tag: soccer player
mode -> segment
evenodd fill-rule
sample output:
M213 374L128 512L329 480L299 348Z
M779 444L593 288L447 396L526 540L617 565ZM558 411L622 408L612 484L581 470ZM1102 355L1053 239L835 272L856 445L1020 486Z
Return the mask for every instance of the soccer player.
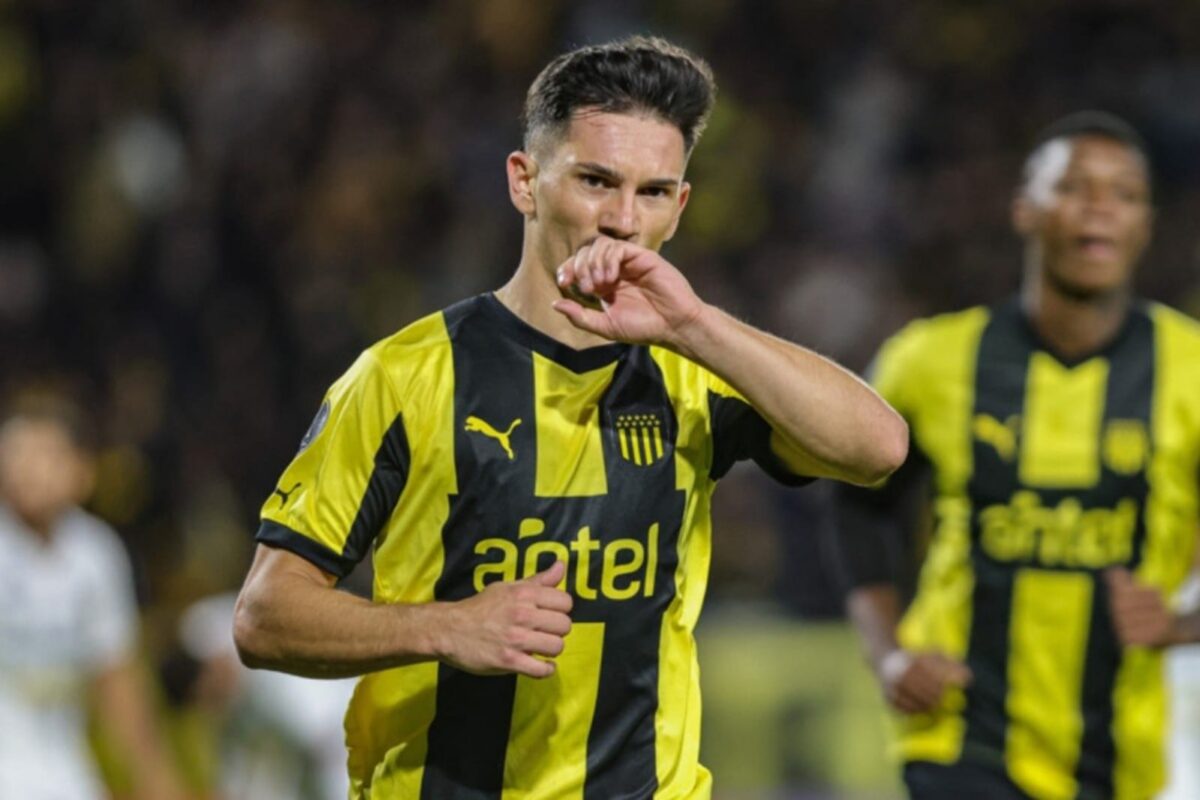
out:
M105 524L77 507L90 490L91 460L83 444L78 414L61 399L40 398L19 403L0 423L0 797L27 800L106 798L88 747L85 725L90 705L103 729L130 764L138 797L155 800L182 797L177 780L165 756L135 652L137 621L128 559L117 536Z
M1151 181L1146 149L1131 126L1105 113L1085 112L1064 118L1042 135L1028 160L1013 210L1014 225L1026 244L1021 295L1006 302L913 322L884 345L873 367L874 385L909 421L913 446L908 465L880 492L841 490L842 561L853 586L847 605L891 705L901 713L899 745L912 798L1150 798L1163 783L1164 696L1162 647L1200 638L1200 617L1172 615L1166 602L1189 572L1197 528L1200 409L1200 326L1164 306L1133 298L1130 279L1152 233ZM920 464L931 479L933 530L913 602L903 615L879 548L896 533L905 479Z
M709 506L714 484L738 459L751 458L786 483L824 475L870 485L888 475L904 458L908 434L903 422L868 386L820 356L755 330L697 298L681 272L657 252L674 232L690 192L683 171L712 104L714 85L705 62L660 39L634 38L566 53L549 63L528 91L524 148L506 159L510 199L524 219L524 242L515 273L507 285L420 320L369 349L329 391L296 456L263 506L258 550L241 593L235 620L236 639L246 664L318 676L363 675L345 719L353 797L361 798L709 797L710 775L697 761L700 713L693 631L705 588L711 539ZM370 551L374 560L374 603L334 590L334 582Z

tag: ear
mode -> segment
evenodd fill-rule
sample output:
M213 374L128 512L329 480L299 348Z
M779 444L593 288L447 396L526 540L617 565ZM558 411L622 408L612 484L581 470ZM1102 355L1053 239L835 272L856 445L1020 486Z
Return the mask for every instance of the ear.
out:
M680 185L678 200L678 205L668 231L664 239L664 242L672 239L677 230L682 213L687 204L690 194L690 184L683 180Z
M522 151L513 151L507 158L506 167L510 199L516 209L523 215L527 217L533 217L536 213L536 203L534 197L538 167L537 163L531 155Z
M1020 236L1025 237L1031 235L1036 228L1038 211L1034 203L1023 191L1019 191L1014 197L1012 204L1012 221L1014 229Z

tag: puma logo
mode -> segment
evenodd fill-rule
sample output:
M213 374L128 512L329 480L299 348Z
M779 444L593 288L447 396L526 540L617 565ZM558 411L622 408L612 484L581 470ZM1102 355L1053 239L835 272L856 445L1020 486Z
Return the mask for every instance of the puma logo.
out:
M301 485L301 483L296 483L293 487L285 492L285 491L279 488L275 489L272 494L278 494L281 498L281 509L286 505L291 494L293 494Z
M977 414L973 420L972 431L976 439L992 446L1003 461L1012 461L1016 453L1017 428L1019 423L1019 416L1011 416L1003 423L988 414Z
M510 461L516 458L510 444L510 436L513 430L523 422L520 418L514 420L505 432L501 433L487 422L476 416L467 416L465 430L469 432L478 432L489 438L497 440L505 451Z

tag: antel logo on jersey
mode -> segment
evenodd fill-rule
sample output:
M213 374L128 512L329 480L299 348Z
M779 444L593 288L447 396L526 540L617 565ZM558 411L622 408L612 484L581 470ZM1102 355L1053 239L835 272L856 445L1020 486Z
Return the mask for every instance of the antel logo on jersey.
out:
M1055 506L1044 506L1039 495L1031 491L1018 491L1007 504L998 504L982 509L979 515L982 549L995 560L1005 562L1034 562L1041 565L1096 569L1128 562L1131 557L1138 516L1138 503L1130 498L1121 499L1114 508L1083 508L1076 498L1068 497Z
M501 538L485 538L475 545L474 553L487 559L475 567L473 578L475 591L482 591L487 584L498 580L511 581L529 577L548 567L556 560L567 563L566 577L560 586L582 600L594 600L600 597L620 602L637 596L650 597L654 594L658 559L659 524L655 523L648 528L645 541L631 538L621 538L604 543L594 538L588 525L579 529L572 540L564 542L538 538L546 531L545 521L535 518L528 518L521 521L517 542ZM599 567L599 580L595 586L592 582L594 558Z

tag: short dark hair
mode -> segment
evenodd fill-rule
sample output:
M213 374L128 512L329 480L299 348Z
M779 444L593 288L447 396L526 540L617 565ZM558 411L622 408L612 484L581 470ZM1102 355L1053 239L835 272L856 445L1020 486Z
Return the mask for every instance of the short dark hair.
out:
M547 65L532 83L527 95L524 112L525 132L524 143L527 150L544 134L559 135L568 126L574 113L581 109L592 108L611 113L642 112L652 114L677 127L683 136L686 153L690 154L704 129L715 98L716 88L711 69L703 59L659 37L633 36L603 44L578 48L558 56Z
M98 450L99 441L82 406L56 387L47 385L38 385L24 388L7 397L0 408L0 428L15 420L54 424L62 430L79 450L92 455Z
M1138 152L1148 164L1150 160L1148 148L1144 139L1130 123L1118 116L1109 112L1098 110L1084 110L1069 114L1055 121L1041 131L1036 138L1031 152L1035 151L1044 144L1057 139L1084 136L1097 136L1118 142Z
M1083 110L1061 117L1043 129L1036 137L1025 162L1023 182L1028 182L1031 166L1043 147L1053 141L1084 136L1096 136L1121 144L1137 153L1145 166L1148 179L1152 182L1151 163L1148 145L1133 125L1117 115L1102 110Z

